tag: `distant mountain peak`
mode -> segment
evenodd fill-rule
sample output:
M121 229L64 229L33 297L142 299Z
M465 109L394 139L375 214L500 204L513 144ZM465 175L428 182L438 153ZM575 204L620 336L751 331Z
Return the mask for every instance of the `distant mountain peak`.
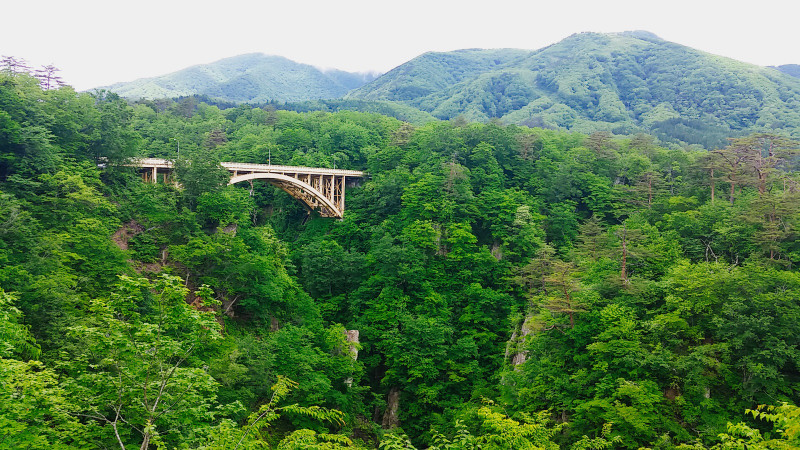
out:
M664 41L659 36L651 32L644 30L633 30L631 31L625 31L618 33L619 35L632 37L644 40L653 41Z
M354 73L333 69L322 69L306 64L296 62L282 56L254 52L224 58L209 64L195 65L179 71L156 77L140 79L131 82L114 84L105 88L126 98L137 99L168 98L191 95L202 95L226 101L255 103L273 101L288 102L339 98L351 90L359 87L375 79L379 75L374 73Z
M800 65L796 64L784 64L786 65L775 66L771 66L779 71L791 76L798 78L800 78Z

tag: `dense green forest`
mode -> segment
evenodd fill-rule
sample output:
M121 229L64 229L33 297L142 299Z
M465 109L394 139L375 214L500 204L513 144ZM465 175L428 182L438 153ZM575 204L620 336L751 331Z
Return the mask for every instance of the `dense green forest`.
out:
M660 39L651 33L639 31L619 33L578 33L547 47L534 51L474 49L421 55L348 94L346 98L397 101L420 109L445 120L462 116L471 121L501 119L504 123L571 130L589 134L596 131L612 131L619 134L649 133L666 141L702 145L709 149L725 146L727 137L767 131L793 135L800 126L800 80L793 78L791 66L765 68L714 55Z
M643 134L625 137L456 120L415 125L375 113L286 111L242 105L225 109L192 100L130 103L109 92L77 93L69 87L45 89L28 74L0 74L0 448L555 449L728 449L797 448L800 444L800 272L798 143L776 134L741 135L715 151L669 145ZM321 218L272 185L230 186L219 161L266 163L362 169L370 175L348 193L343 220ZM177 183L144 183L128 161L145 156L175 159Z

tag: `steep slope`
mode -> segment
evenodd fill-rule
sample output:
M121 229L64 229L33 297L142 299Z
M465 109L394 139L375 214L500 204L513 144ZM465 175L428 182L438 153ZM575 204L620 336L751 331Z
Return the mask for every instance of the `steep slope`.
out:
M127 83L118 83L106 88L126 98L136 99L141 98L151 99L193 95L204 95L233 102L298 101L339 98L350 90L374 79L376 75L352 73L335 70L323 71L312 66L298 63L282 57L259 54L247 54L221 60L211 64L194 66L171 74L153 78L142 79Z
M663 40L648 32L627 32L614 34L580 33L550 46L517 58L511 58L494 65L468 66L462 71L458 70L459 53L426 55L397 68L374 81L348 94L349 98L401 101L446 120L460 115L469 120L483 121L498 118L510 123L562 128L585 132L608 130L620 133L650 131L666 139L713 146L724 142L724 137L747 130L774 129L790 132L800 128L800 81L771 68L760 67L713 55ZM427 81L442 79L440 74L461 73L461 78L450 77L449 83ZM426 86L427 90L419 89L409 96L409 87ZM427 76L428 80L413 79Z

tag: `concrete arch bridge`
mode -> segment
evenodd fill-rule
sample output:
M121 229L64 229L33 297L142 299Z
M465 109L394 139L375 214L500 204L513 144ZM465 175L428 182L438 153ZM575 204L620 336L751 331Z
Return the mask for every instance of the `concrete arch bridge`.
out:
M296 199L302 202L308 209L319 211L321 217L341 218L345 208L345 189L364 177L364 173L360 171L292 166L227 162L220 163L232 174L228 185L246 181L263 180L283 190ZM173 169L172 161L155 158L143 158L133 163L139 170L143 180L147 182L169 182Z

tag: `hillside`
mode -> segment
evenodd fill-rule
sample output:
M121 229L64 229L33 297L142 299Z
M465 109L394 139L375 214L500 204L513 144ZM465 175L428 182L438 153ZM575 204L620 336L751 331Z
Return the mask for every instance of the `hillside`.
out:
M390 449L556 449L766 450L800 448L800 173L800 143L766 133L735 139L722 151L663 147L648 135L625 137L503 125L437 121L417 127L379 114L348 111L302 113L248 105L225 109L184 99L131 104L115 95L76 92L68 86L44 91L35 77L0 73L0 449L132 448L385 450ZM323 218L266 180L233 184L221 161L358 169L370 175L347 183L343 219ZM176 159L170 181L144 182L129 160L156 156Z
M621 134L649 131L664 139L714 146L722 145L725 137L748 130L767 129L793 134L800 123L800 80L773 69L756 66L713 55L663 40L646 31L608 34L590 33L577 34L548 47L532 52L506 49L425 54L391 71L372 82L348 94L347 98L400 101L446 120L459 116L471 121L486 121L497 118L509 123L567 129L583 132L606 130Z
M336 70L321 70L312 66L298 63L282 57L253 53L227 58L210 64L193 66L173 73L157 77L136 80L132 82L114 84L104 88L130 99L145 99L168 98L192 95L205 95L227 101L242 102L256 102L277 101L286 102L337 98L375 78L376 74L352 73Z
M367 100L385 100L405 102L413 106L421 106L415 100L449 89L460 83L497 68L515 64L531 53L525 50L509 49L486 50L482 49L467 49L444 53L428 52L401 65L378 78L349 97Z
M69 87L46 90L30 75L0 73L0 424L0 448L62 449L135 448L384 450L389 449L695 449L800 449L800 238L800 142L766 134L735 139L722 151L661 147L651 136L619 137L515 126L437 121L417 127L379 114L348 111L303 113L244 105L229 109L181 100L130 104L118 96L76 92ZM219 160L365 170L370 175L345 187L347 200L342 220L318 217L284 191L264 181L228 185L230 175ZM146 183L127 162L145 156L176 158L171 182ZM746 411L766 405L761 416Z

